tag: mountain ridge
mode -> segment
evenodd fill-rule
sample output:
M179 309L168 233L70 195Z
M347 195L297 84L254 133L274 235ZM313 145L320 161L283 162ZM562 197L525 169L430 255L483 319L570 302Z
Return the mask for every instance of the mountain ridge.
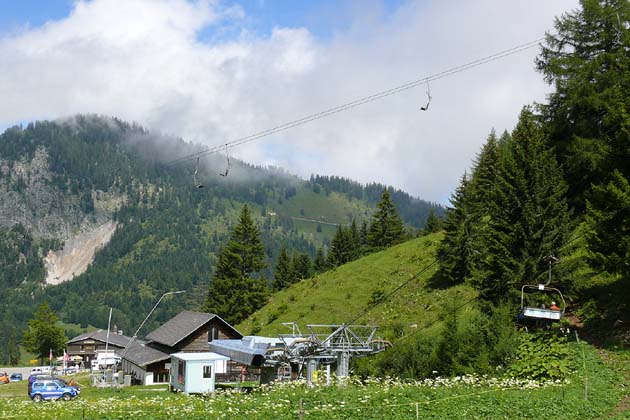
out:
M106 325L109 307L113 307L118 326L128 330L138 324L162 293L171 290L187 289L187 295L174 302L163 301L147 327L154 325L174 314L183 306L197 309L204 299L218 250L225 242L241 206L248 203L260 228L269 266L262 275L271 279L274 262L282 246L314 257L317 247L327 247L335 231L335 224L369 221L376 202L374 197L386 187L379 184L363 185L344 178L316 176L303 180L278 168L261 168L232 159L228 178L219 176L226 163L219 157L209 156L201 161L197 177L205 184L202 190L193 185L194 161L175 166L165 165L166 158L195 152L202 149L179 139L151 133L141 127L112 118L79 115L70 119L38 122L5 130L0 136L0 188L3 198L0 208L0 230L7 232L14 226L22 225L30 239L26 253L24 240L11 242L12 248L28 262L5 262L8 273L28 265L27 275L7 280L0 279L0 302L9 306L1 314L0 323L20 331L38 303L47 300L66 323ZM87 262L86 271L59 285L44 287L46 267L44 261L52 249L54 255L71 254L78 235L88 235L104 223L117 226L107 244L96 243L94 256L80 256ZM441 206L414 198L399 190L391 189L406 210L403 215L408 227L421 226L431 210L439 214L445 210Z

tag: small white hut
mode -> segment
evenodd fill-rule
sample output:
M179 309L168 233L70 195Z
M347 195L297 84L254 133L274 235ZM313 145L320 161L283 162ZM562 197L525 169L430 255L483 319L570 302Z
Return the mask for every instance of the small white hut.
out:
M170 389L173 391L179 391L187 393L213 393L215 389L215 377L216 373L226 373L227 369L227 362L230 358L211 352L201 352L197 353L185 352L180 352L171 355L170 380Z

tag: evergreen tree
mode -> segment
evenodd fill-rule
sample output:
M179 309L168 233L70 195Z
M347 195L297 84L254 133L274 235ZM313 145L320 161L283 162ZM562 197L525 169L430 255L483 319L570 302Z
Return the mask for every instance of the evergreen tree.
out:
M266 267L264 250L259 231L252 219L247 205L244 205L237 224L226 247L220 249L217 266L211 282L205 308L209 312L216 313L233 325L237 324L266 303L267 287L264 279L254 277L255 274Z
M302 253L294 253L292 261L293 269L296 280L297 281L312 277L313 272L313 265L310 258L308 254Z
M387 189L385 188L382 193L380 202L377 205L377 210L374 216L368 232L368 243L371 247L378 248L385 248L404 241L404 231L402 222L394 205Z
M356 253L351 231L338 225L338 228L332 241L330 251L328 255L328 266L334 267L342 265L353 260Z
M428 216L424 226L423 231L424 234L428 234L438 232L441 228L442 223L440 219L436 217L435 213L433 209L431 209Z
M628 262L630 258L630 184L620 171L615 171L610 182L603 186L595 186L591 200L588 203L587 223L588 229L588 247L591 264L610 273L619 274L630 280L630 266Z
M324 252L323 247L322 249L321 247L317 249L316 256L314 262L314 269L316 273L322 273L327 270L327 259Z
M442 281L451 284L455 284L463 282L468 277L470 272L468 259L470 255L471 243L467 221L468 215L470 210L468 193L469 185L467 174L464 174L459 185L450 200L451 206L447 210L444 225L445 237L438 247L437 256L439 264L437 275Z
M8 361L9 365L13 366L17 366L20 361L20 349L17 341L15 329L11 328L9 332L9 338L7 342L7 351Z
M277 291L285 288L291 284L295 281L295 273L292 264L285 247L282 247L281 251L279 255L276 263L274 279L272 285L273 289Z
M556 33L547 33L545 44L537 61L537 67L544 75L547 82L554 85L555 90L550 96L549 104L542 108L548 131L559 161L564 169L569 186L569 197L572 205L582 211L585 207L585 198L592 185L600 185L615 168L619 169L626 178L630 178L630 129L630 94L630 53L630 33L626 27L630 20L630 3L626 0L580 0L581 7L558 18L555 23Z
M570 215L565 196L567 187L552 151L546 144L543 131L530 110L525 108L500 160L500 166L497 181L489 193L493 198L486 203L487 212L479 220L476 226L476 256L472 261L471 283L480 290L481 296L495 303L515 292L521 283L539 281L546 271L544 257L558 252L570 230Z
M357 259L361 254L361 239L359 229L354 218L349 228L349 235L351 243L351 260Z
M364 250L368 245L368 226L367 221L364 220L361 225L360 232L359 231L360 245L362 250Z
M64 350L67 338L62 328L56 325L59 319L56 314L52 311L47 303L42 303L32 319L28 321L28 327L23 333L23 345L26 350L37 355L38 358L42 361L48 358L51 350L54 356L60 354Z

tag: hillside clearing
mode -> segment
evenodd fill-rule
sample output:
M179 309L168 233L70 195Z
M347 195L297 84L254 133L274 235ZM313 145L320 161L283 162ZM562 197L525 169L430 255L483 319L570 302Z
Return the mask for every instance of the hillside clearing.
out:
M435 321L441 308L445 305L457 304L475 297L475 291L464 285L442 290L427 287L429 280L435 272L435 250L441 238L439 233L415 239L349 263L324 273L302 281L274 294L267 305L256 312L236 328L246 334L272 335L289 332L282 322L298 322L301 328L308 324L338 324L351 321L420 271L427 270L401 289L357 320L354 324L372 324L381 326L381 334L399 336L415 330Z

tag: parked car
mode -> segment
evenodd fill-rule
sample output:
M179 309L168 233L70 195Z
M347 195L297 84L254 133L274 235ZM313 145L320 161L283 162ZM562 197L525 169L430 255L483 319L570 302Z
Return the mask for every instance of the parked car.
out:
M65 368L64 373L66 375L70 375L78 373L79 369L78 366L69 366Z
M48 374L31 374L28 379L28 394L30 397L33 383L37 381L49 380L53 380L56 379L52 376Z
M20 373L13 373L10 377L10 382L18 382L23 380L23 375Z
M9 376L5 373L0 373L0 384L5 384L10 382Z
M39 367L36 367L32 368L30 373L31 375L40 374L50 374L51 372L51 367L49 366L43 366Z
M45 400L53 400L62 399L67 401L78 396L80 391L76 387L66 386L59 380L46 380L38 381L40 380L33 382L30 397L33 401L38 402Z

